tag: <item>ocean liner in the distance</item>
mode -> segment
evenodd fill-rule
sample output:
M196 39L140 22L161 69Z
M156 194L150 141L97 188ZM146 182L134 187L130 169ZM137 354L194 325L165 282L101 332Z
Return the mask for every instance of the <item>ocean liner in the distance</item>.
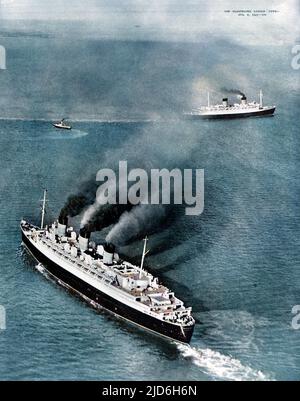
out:
M46 195L45 191L43 200L41 226L38 227L24 220L21 221L22 241L34 256L57 282L75 292L96 308L104 308L114 314L153 332L179 342L189 343L193 333L195 322L191 314L191 308L186 308L181 300L175 297L174 293L157 281L159 280L143 268L144 260L147 251L145 238L140 267L120 259L112 244L96 245L90 242L90 234L81 230L78 236L72 227L67 226L67 221L55 221L51 226L44 226Z
M228 98L223 98L222 102L221 104L211 105L209 93L208 94L208 99L207 106L203 106L184 113L184 117L188 119L220 119L252 117L272 116L275 112L276 106L267 106L263 105L263 94L260 90L259 98L259 102L253 101L248 103L246 96L242 95L240 98L240 103L229 104Z

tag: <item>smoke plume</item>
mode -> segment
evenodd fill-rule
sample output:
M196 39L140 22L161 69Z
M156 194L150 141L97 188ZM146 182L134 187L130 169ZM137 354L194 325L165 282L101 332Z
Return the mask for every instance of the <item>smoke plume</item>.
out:
M92 203L95 198L96 194L97 186L93 179L87 181L82 184L80 189L77 194L73 194L69 196L64 206L60 211L59 220L62 221L68 217L72 217L76 216L86 207Z
M81 222L81 227L83 227L87 225L97 214L99 210L105 203L105 201L106 189L102 190L101 186L99 186L96 193L93 203L86 209L83 215ZM110 181L109 183L108 181L109 185L111 185Z
M238 89L229 89L224 87L220 90L222 90L222 92L229 94L233 94L238 95L243 97L246 95L243 92Z
M130 211L124 212L116 225L115 224L106 237L106 242L111 242L117 245L124 245L130 241L144 235L154 233L168 214L168 209L162 205L152 205L139 205L135 207Z
M103 198L106 194L102 192L101 188L94 178L92 192L89 187L89 196L82 190L76 195L75 200L79 203L78 207L73 207L72 197L67 201L62 213L72 216L81 215L81 228L88 232L100 231L104 228L114 224L107 236L107 240L117 245L126 244L145 235L164 229L168 223L173 224L172 219L174 215L173 211L179 207L171 204L167 206L146 204L133 205L129 203L125 204L102 204ZM202 135L198 130L194 130L192 125L176 120L165 125L145 125L142 134L128 139L122 146L122 152L127 155L128 159L135 162L127 168L142 168L149 173L151 168L155 167L171 169L177 167L191 168L193 160L192 156L195 147ZM107 151L104 164L116 169L116 160L119 156L114 149ZM169 147L172 142L182 143L179 147ZM182 144L183 134L188 139ZM171 188L171 199L173 199L173 193ZM120 198L117 193L116 199Z
M112 205L108 204L104 205L93 214L93 215L82 227L85 231L90 232L100 231L104 228L112 224L116 223L123 214L129 211L133 206L129 203L127 204L118 204Z

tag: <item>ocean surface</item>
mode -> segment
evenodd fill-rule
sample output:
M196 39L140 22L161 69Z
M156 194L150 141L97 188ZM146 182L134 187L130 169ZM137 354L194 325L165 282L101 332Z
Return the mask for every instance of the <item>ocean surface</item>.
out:
M193 54L198 45L175 44L123 43L82 42L77 45L90 54L103 46L102 58L123 57L123 72L110 69L107 60L102 64L90 59L99 80L94 91L104 89L100 100L70 78L73 60L62 60L60 66L48 71L50 81L45 81L45 72L36 64L41 48L44 56L63 45L56 39L29 37L3 37L2 41L14 56L5 76L0 72L2 118L0 122L0 304L6 308L6 330L0 331L0 380L76 379L86 380L300 380L300 332L292 328L292 307L300 303L300 181L299 90L296 73L290 69L289 49L282 47L267 49L249 48L250 58L245 48L217 42L210 48L198 46L198 55ZM51 281L45 272L21 245L19 223L23 216L38 224L43 187L48 189L49 203L47 220L56 219L69 194L76 192L86 178L93 177L100 168L117 166L119 160L126 160L131 167L201 168L205 169L205 208L201 216L186 216L176 208L150 237L147 266L192 309L197 322L190 347L171 343L103 313L98 312ZM251 98L262 86L266 93L266 102L278 105L274 118L258 118L230 121L181 121L179 110L188 105L186 91L189 80L201 79L207 69L211 82L223 86L220 64L233 73L237 71ZM63 117L72 118L73 130L69 132L56 131L51 125L52 117ZM137 261L143 245L138 240L129 242L120 252ZM65 76L66 92L62 94L53 82L48 99L45 91L59 68ZM175 68L172 60L184 53L189 45L191 57ZM132 97L118 87L118 83L133 88ZM85 63L75 63L76 77L85 67ZM85 115L95 118L99 110L99 121L83 121ZM136 53L134 67L127 51ZM101 108L107 99L113 111ZM90 114L87 105L99 101ZM179 85L172 93L168 90L177 80ZM233 83L231 73L226 76L228 86ZM92 85L93 79L89 74L85 85ZM68 93L68 108L61 108ZM141 88L137 85L136 79L144 80ZM118 121L115 110L123 110ZM148 87L151 96L142 96ZM74 87L74 100L68 84ZM77 109L83 114L76 121ZM159 54L164 54L158 68ZM135 78L134 68L141 73ZM227 52L219 50L228 45ZM130 97L130 108L125 107ZM169 109L162 112L161 105ZM32 73L30 63L36 68ZM159 101L155 107L155 95Z

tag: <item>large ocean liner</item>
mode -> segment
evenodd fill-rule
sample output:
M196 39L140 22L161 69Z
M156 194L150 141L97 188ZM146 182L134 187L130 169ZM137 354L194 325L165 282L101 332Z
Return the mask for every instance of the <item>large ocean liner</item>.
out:
M208 99L207 106L203 106L184 113L184 117L188 119L220 119L235 118L254 117L271 116L275 113L276 106L265 106L263 103L263 94L260 90L259 98L259 102L254 101L248 102L245 95L240 96L240 103L229 104L228 98L223 98L222 103L220 104L211 105L210 100L210 96L208 92Z
M114 314L155 333L183 343L189 343L193 333L195 322L192 316L190 307L185 307L183 302L177 298L171 290L159 283L158 279L143 268L146 252L147 237L144 241L140 267L120 259L113 244L97 245L90 241L90 233L81 229L79 235L68 225L67 219L55 221L51 226L44 226L46 195L45 190L43 200L41 224L40 228L22 219L20 225L22 236L22 241L33 255L56 281L73 291L97 308L104 308Z

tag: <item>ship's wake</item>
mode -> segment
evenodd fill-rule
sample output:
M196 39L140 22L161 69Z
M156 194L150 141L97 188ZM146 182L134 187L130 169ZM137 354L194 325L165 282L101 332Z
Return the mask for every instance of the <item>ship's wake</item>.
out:
M49 277L47 273L47 271L44 266L40 263L39 263L35 266L36 270L37 270L44 276L48 278Z
M70 140L79 138L87 136L89 134L88 132L73 128L73 129L69 131L65 131L59 130L61 131L56 130L56 132L52 134L52 133L44 138L51 139L66 139Z
M201 369L201 371L214 380L237 381L269 381L273 379L259 370L255 370L249 366L245 365L237 359L229 355L225 355L209 348L204 345L200 347L192 347L189 345L175 343L177 348L183 358ZM49 274L45 267L40 262L34 266L44 277L51 281L57 281L62 286L68 289L70 287L68 286L60 280L54 280L53 276ZM89 301L91 306L96 307L96 303Z
M250 367L244 365L237 359L222 354L209 348L199 348L188 346L190 345L176 344L182 356L186 359L191 361L195 365L202 369L206 373L211 376L216 380L241 381L265 381L272 380L260 371L255 370Z
M190 361L210 377L211 377L215 380L236 381L268 381L272 379L259 370L256 370L248 366L242 364L239 360L206 347L192 347L188 345L180 344L176 343L177 348L184 359ZM45 267L39 262L35 267L45 278L51 281L57 281L63 287L67 288L69 287L59 280L54 280L52 276L47 271ZM95 302L89 302L91 306L96 307Z
M81 138L86 136L90 134L88 132L77 129L73 129L69 131L65 131L56 129L56 131L49 131L51 132L45 134L45 135L39 133L39 135L37 136L25 138L24 137L23 141L31 141L52 140L72 140Z
M39 263L35 266L36 268L39 272L44 273L45 271L45 270L44 266L40 263Z

